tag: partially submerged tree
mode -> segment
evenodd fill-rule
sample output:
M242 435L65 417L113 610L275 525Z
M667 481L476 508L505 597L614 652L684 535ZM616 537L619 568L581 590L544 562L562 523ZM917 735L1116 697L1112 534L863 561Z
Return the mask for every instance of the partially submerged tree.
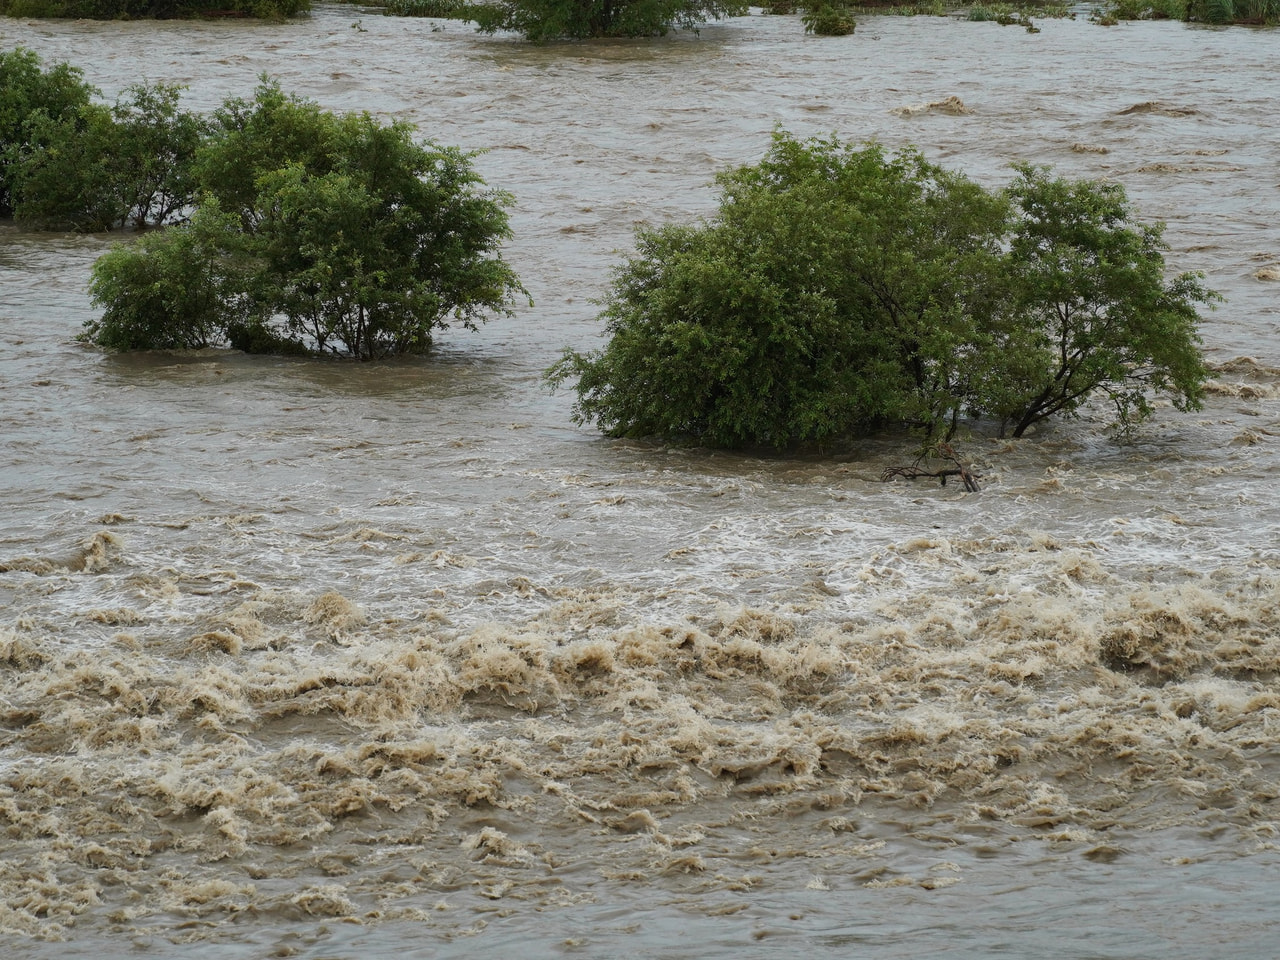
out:
M122 223L127 207L115 151L117 136L110 108L91 102L57 119L40 113L29 120L27 141L18 148L11 170L11 194L15 219L35 229L95 232L108 230Z
M525 293L498 249L509 234L505 193L484 188L466 153L415 140L409 124L383 124L367 114L336 115L283 93L275 83L264 80L253 101L230 100L216 116L216 130L194 163L199 211L190 226L170 228L165 238L113 252L95 264L92 293L104 316L87 327L86 338L105 346L133 348L234 344L242 348L275 352L347 355L362 359L428 352L434 332L456 322L472 329L491 312L506 312L513 297Z
M123 167L124 198L129 206L125 218L134 226L162 225L181 217L193 205L196 186L192 163L209 129L209 123L198 114L180 108L181 85L158 82L131 85L118 99L113 109L118 145L117 160Z
M742 15L748 13L748 4L742 0L488 0L470 5L467 15L475 19L481 31L512 30L535 42L569 39L660 36L675 28L692 29L709 20Z
M90 284L91 300L105 309L103 315L86 323L85 338L113 350L160 349L196 349L222 344L230 331L244 329L251 308L246 290L252 269L238 253L238 220L232 215L222 213L214 202L203 206L187 224L144 235L137 242L117 245L95 263Z
M17 163L30 144L39 140L34 128L39 124L57 123L76 116L82 108L88 105L97 91L85 82L81 71L66 64L58 64L47 69L42 68L37 53L21 47L13 50L0 52L0 217L8 217L14 214L12 192Z
M182 218L192 202L193 187L190 166L206 125L196 114L179 109L180 86L159 83L133 85L111 107L89 102L55 116L40 111L30 116L24 142L15 149L11 180L14 218L35 228L96 232L128 226L154 226Z
M601 351L567 353L547 374L552 384L576 381L575 417L615 436L653 436L723 447L816 443L889 422L906 423L933 437L950 437L964 415L992 416L1020 435L1044 417L1073 411L1099 390L1114 398L1119 421L1130 423L1149 413L1151 391L1167 393L1182 407L1196 405L1206 372L1197 349L1195 305L1213 298L1192 275L1164 281L1159 228L1136 226L1119 187L1050 179L1044 172L1024 167L1008 191L992 192L905 149L889 157L877 144L857 149L833 139L801 142L779 132L764 161L722 174L718 216L702 224L640 230L637 253L618 269L601 317L611 340Z

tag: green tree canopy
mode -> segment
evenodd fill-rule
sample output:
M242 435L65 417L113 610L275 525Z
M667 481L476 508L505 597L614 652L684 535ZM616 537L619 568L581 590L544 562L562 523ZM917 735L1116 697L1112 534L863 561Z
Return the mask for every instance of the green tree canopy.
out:
M84 81L82 71L65 64L58 64L46 70L42 68L37 53L21 47L0 52L0 218L14 215L12 192L16 165L30 144L40 142L36 126L55 124L76 117L90 102L96 90Z
M964 414L993 417L1018 435L1049 415L1071 412L1100 390L1113 398L1121 423L1150 413L1150 392L1165 392L1183 407L1197 404L1205 372L1197 347L1195 305L1213 298L1192 275L1165 282L1159 228L1135 225L1121 189L1115 186L1059 180L1025 166L1008 190L994 192L927 161L913 148L889 155L875 143L858 149L833 139L800 142L780 132L763 161L721 174L719 213L705 223L639 230L636 254L617 269L601 315L610 341L594 353L568 352L547 374L552 383L576 381L575 417L615 436L652 436L723 447L816 443L889 422L909 423L929 435L951 435Z
M674 28L693 29L707 20L744 15L749 6L740 0L488 0L468 6L467 15L473 17L482 31L513 30L533 42L608 37L640 37L664 35Z
M11 171L13 214L19 222L38 228L95 232L127 226L146 227L182 218L192 202L194 188L189 167L206 128L203 119L179 108L180 86L159 83L132 85L112 107L87 102L54 116L40 109L31 115L26 125L24 142L14 150Z
M105 313L85 330L88 340L116 348L195 346L231 342L245 349L348 355L361 359L428 352L434 332L456 322L472 329L491 312L505 312L512 298L525 292L498 249L509 234L506 193L487 189L462 151L415 141L411 125L384 124L367 114L337 115L282 92L276 83L264 80L252 101L231 100L216 114L214 132L199 151L192 170L199 210L190 225L170 228L165 237L118 249L95 264L92 294Z
M236 256L238 220L232 215L222 213L215 202L201 207L188 224L146 234L134 243L117 245L95 263L90 284L91 299L106 309L101 317L87 322L85 337L97 344L113 350L202 348L222 344L231 330L244 330L251 308L246 290L252 269L243 257Z
M1103 393L1114 406L1118 421L1125 423L1149 416L1154 392L1167 396L1178 409L1195 408L1201 399L1206 370L1200 353L1196 304L1206 304L1218 299L1193 275L1185 273L1165 281L1163 226L1137 223L1121 185L1053 178L1046 169L1017 165L1018 176L1006 191L1020 213L1008 240L1010 248L1005 259L1017 283L1012 291L1011 316L1015 320L998 346L1011 357L997 369L1004 382L985 385L986 410L1009 422L1016 437L1031 425L1056 413L1071 413L1092 396Z

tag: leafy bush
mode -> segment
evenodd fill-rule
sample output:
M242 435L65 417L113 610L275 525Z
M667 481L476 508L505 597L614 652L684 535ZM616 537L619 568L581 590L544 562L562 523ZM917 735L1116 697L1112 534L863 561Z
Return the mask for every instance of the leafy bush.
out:
M1198 345L1196 304L1209 304L1219 298L1194 275L1185 273L1165 281L1163 225L1136 224L1121 185L1050 178L1046 170L1018 164L1017 177L1006 191L1020 214L1007 238L1010 248L1005 258L1012 279L1009 334L997 345L1011 358L998 367L1003 382L980 391L980 406L1012 424L1014 437L1050 415L1073 412L1093 394L1108 397L1121 424L1137 422L1152 413L1151 394L1165 393L1179 410L1198 407L1207 373Z
M160 225L179 217L194 201L195 185L192 163L209 129L208 123L197 114L179 109L181 86L159 83L133 85L118 99L113 111L116 126L117 158L121 166L128 208L125 218L135 226Z
M368 359L429 351L433 332L456 322L473 329L489 312L500 311L523 289L497 249L509 234L504 193L484 189L467 156L453 149L415 142L408 124L383 125L367 114L336 115L283 93L275 83L263 82L252 101L230 100L217 112L214 131L194 162L199 209L190 226L171 228L161 237L115 251L95 264L92 293L105 315L87 327L85 337L103 346L127 349L222 344L279 353L320 353Z
M964 414L989 415L1019 436L1046 416L1070 413L1098 392L1113 399L1119 422L1132 423L1150 412L1149 392L1166 392L1180 406L1196 405L1206 373L1197 348L1195 304L1213 297L1189 274L1164 283L1159 227L1135 226L1120 187L1053 179L1044 171L1024 166L1008 190L994 193L926 161L915 149L888 155L875 144L857 150L833 139L799 142L780 132L763 162L722 173L719 214L703 224L639 230L636 254L617 269L601 318L611 339L601 351L567 353L547 373L551 384L576 381L575 418L614 436L651 436L725 447L817 443L893 421L914 425L928 435L951 435Z
M88 103L71 114L55 119L39 113L30 119L27 142L17 149L15 162L11 166L11 194L15 219L36 229L71 230L91 232L111 229L122 220L126 207L116 155L117 133L109 107Z
M84 81L82 72L64 63L42 70L38 54L20 47L14 50L0 52L0 216L7 217L14 214L12 192L15 167L28 145L41 142L34 128L38 125L54 125L78 116L81 109L87 107L96 91Z
M742 0L494 0L472 6L471 13L481 31L491 33L501 30L514 30L533 42L604 37L639 37L664 35L674 28L694 29L705 20L744 15L748 10L748 4Z
M239 240L237 218L222 213L214 202L201 208L188 224L145 235L137 242L118 245L95 262L90 287L92 302L106 308L102 317L86 323L85 339L115 350L202 348L221 343L229 327L244 328L251 307L246 292L249 269L242 256L235 255Z
M822 3L807 10L801 17L807 31L820 36L841 36L854 33L856 23L845 7L836 4Z
M11 190L14 216L22 223L39 228L76 230L86 232L109 230L129 224L140 227L165 223L179 217L192 201L190 165L205 129L202 119L178 108L180 87L163 84L132 86L111 109L97 104L85 104L56 118L41 112L31 115L24 142L12 151Z
M210 135L197 153L193 174L203 197L216 199L222 210L239 215L246 230L253 230L262 214L258 202L258 180L264 175L296 163L311 172L328 173L339 159L331 155L338 118L313 102L286 94L277 83L264 79L252 99L230 98L214 113Z

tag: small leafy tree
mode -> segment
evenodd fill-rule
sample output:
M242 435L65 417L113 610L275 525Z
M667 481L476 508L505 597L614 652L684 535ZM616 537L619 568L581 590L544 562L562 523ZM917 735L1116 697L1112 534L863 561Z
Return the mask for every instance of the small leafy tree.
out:
M118 151L118 133L110 108L92 102L56 119L40 112L29 121L27 142L19 149L12 170L11 193L15 218L25 225L39 229L93 232L109 230L122 223L128 208Z
M33 128L39 123L55 123L76 116L82 108L88 105L96 91L84 81L82 71L65 64L58 64L46 70L41 68L39 56L29 49L20 47L10 51L0 51L0 217L14 216L12 190L16 165L28 145L39 140Z
M801 142L779 132L762 162L722 174L718 216L702 224L640 230L636 254L617 270L601 316L610 342L591 354L569 351L546 374L551 384L576 381L575 417L615 436L654 436L727 447L816 443L892 421L915 426L927 436L951 437L962 415L992 416L1019 435L1046 416L1071 413L1099 391L1113 399L1120 422L1129 424L1151 411L1150 393L1165 392L1182 408L1196 406L1206 373L1197 348L1195 305L1213 298L1191 274L1165 282L1159 227L1136 226L1119 187L1061 181L1025 166L1009 190L993 192L928 162L912 148L889 156L875 144L857 150L834 139Z
M252 99L230 98L214 113L210 135L202 145L194 162L194 173L201 197L217 199L223 211L239 215L246 231L253 231L262 215L258 202L260 177L295 164L316 175L331 172L337 159L332 152L339 118L312 101L285 93L276 81L264 75Z
M694 29L707 20L744 15L749 6L741 0L493 0L472 5L469 12L483 32L514 31L535 42L608 37L643 37L664 35L674 28Z
M217 113L217 129L194 163L199 210L189 230L100 259L94 270L94 295L105 316L86 330L87 338L105 346L129 348L185 346L229 342L244 349L347 355L362 359L428 352L434 332L456 322L472 329L491 312L506 312L512 297L525 292L498 250L509 231L504 192L487 190L462 151L416 142L408 124L384 125L367 114L336 115L283 93L275 83L265 80L252 101L231 100Z
M123 227L157 225L178 218L192 202L191 163L204 132L204 120L178 108L181 87L160 83L135 85L119 98L114 108L89 102L55 117L41 110L29 119L24 143L14 151L11 180L14 216L30 227L96 232Z

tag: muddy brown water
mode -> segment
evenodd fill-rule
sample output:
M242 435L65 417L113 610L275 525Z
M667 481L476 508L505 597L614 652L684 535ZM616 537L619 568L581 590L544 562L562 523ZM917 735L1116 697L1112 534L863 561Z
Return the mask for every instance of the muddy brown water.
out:
M263 71L328 107L411 120L428 136L475 151L481 174L517 197L508 254L537 303L476 333L446 331L432 360L362 367L225 354L107 356L73 342L88 316L87 271L112 239L0 231L0 937L4 956L449 957L504 950L531 957L919 956L1264 957L1275 954L1280 708L1280 492L1280 137L1276 31L1045 20L1040 33L946 18L864 19L853 38L808 38L796 19L755 15L657 41L531 47L452 23L390 19L328 5L292 25L0 21L0 42L78 64L108 98L139 78L184 82L200 110L249 92ZM884 440L804 458L762 458L605 440L568 422L569 398L542 390L538 375L565 348L597 344L594 304L638 222L688 221L713 209L715 172L760 157L776 124L794 133L911 144L993 186L1017 159L1123 183L1145 217L1167 221L1171 269L1200 271L1229 299L1202 328L1216 380L1202 412L1161 414L1130 443L1108 436L1101 410L1019 442L969 441L983 492L878 480L909 448Z

